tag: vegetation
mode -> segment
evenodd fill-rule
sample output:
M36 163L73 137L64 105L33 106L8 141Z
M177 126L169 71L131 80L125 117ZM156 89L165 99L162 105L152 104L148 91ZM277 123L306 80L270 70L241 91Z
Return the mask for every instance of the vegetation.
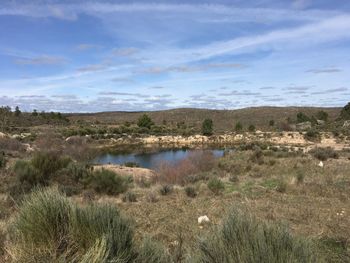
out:
M311 129L312 130L308 130L305 134L304 137L306 140L316 142L320 141L320 134L317 130Z
M197 193L194 187L190 186L186 186L185 188L185 192L188 197L195 198L197 195Z
M340 117L345 120L349 120L350 118L350 101L348 104L344 106L342 110L341 109Z
M242 131L243 129L243 124L242 126L241 122L237 122L235 126L235 131L238 132Z
M198 262L210 262L214 263L229 262L260 262L264 263L297 262L303 262L307 263L316 262L323 262L323 260L316 254L312 245L309 241L299 238L293 237L285 227L278 225L271 225L258 221L253 217L243 213L238 210L233 210L223 224L212 233L208 235L206 239L201 240L198 246L200 253Z
M117 208L111 205L97 205L93 204L82 208L74 204L56 190L52 189L45 190L37 190L25 199L19 210L18 215L12 227L12 237L8 248L14 262L93 262L97 263L102 262L144 262L139 259L147 254L149 258L166 258L165 251L161 251L159 247L152 244L148 241L139 249L133 239L133 230L128 220L123 217Z
M225 186L223 182L219 179L215 177L209 180L207 185L210 190L215 194L217 195L221 193L222 193L225 188Z
M202 128L202 134L206 136L209 136L213 134L213 123L212 119L206 119L203 121Z
M333 149L329 147L325 148L315 148L310 151L311 154L316 158L321 161L325 161L331 158L334 159L335 159L339 158L339 154Z
M308 122L306 121L311 121L311 120L307 115L302 112L299 112L297 115L297 123Z
M128 188L130 182L130 178L118 175L112 171L104 169L99 169L95 171L94 171L92 175L88 178L87 178L85 183L90 187L96 191L98 193L102 193L110 195L115 195L126 192Z
M255 132L256 129L254 125L250 124L252 125L249 125L248 130L250 132Z
M144 114L138 119L137 125L142 128L145 128L150 129L152 125L154 125L153 121L152 120L149 116L150 115Z

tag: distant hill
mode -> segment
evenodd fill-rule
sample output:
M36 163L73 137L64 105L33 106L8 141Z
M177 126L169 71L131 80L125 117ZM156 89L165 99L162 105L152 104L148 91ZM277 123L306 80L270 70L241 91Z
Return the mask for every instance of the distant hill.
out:
M126 122L136 123L138 118L145 113L149 115L156 124L161 124L165 121L169 124L175 124L183 121L187 125L199 128L205 118L211 118L214 123L214 128L216 132L221 132L233 130L236 123L239 121L246 127L251 124L255 125L259 129L267 129L269 126L269 121L274 120L277 125L285 121L288 117L295 121L298 112L302 112L309 116L315 115L318 111L323 110L329 114L329 120L335 120L340 114L341 108L302 107L251 107L253 108L248 108L233 110L214 110L206 109L184 108L158 111L136 112L124 112L120 111L112 112L106 112L83 114L72 114L66 115L72 122L80 120L93 123L110 124L122 124Z

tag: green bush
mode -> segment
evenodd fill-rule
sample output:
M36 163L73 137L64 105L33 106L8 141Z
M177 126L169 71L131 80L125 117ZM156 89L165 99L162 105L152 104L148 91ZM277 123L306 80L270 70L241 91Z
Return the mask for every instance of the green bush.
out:
M130 183L130 178L128 177L121 176L112 171L105 169L99 169L95 171L94 171L92 175L86 180L85 179L86 184L88 187L92 187L96 192L100 193L104 193L110 195L114 195L126 192Z
M66 157L61 157L55 154L51 153L36 153L30 161L19 160L15 163L14 167L14 171L17 177L21 183L25 182L32 186L39 185L48 185L50 180L57 174L57 172L67 167L72 160Z
M170 262L168 255L162 247L150 240L145 240L140 247L133 241L133 230L129 221L123 217L115 206L109 205L99 205L93 204L83 207L79 207L71 202L56 189L38 189L25 198L13 223L10 227L10 238L8 246L8 250L13 262L33 263L40 262L61 262L84 263L130 262L157 262L161 263Z
M212 119L205 119L202 124L202 134L206 136L209 136L213 134L213 123Z
M14 166L14 171L20 183L24 183L25 182L29 183L29 185L33 186L40 183L44 181L42 177L42 175L39 170L34 167L30 162L22 160L17 160Z
M271 225L259 221L252 217L237 210L233 210L221 226L217 228L210 234L206 238L201 240L198 245L199 250L198 254L198 262L207 263L228 263L232 262L249 263L270 263L293 262L303 263L320 262L324 262L315 252L312 245L309 241L299 238L293 237L286 228L280 225Z
M310 141L316 142L320 141L321 137L320 133L318 131L314 130L311 130L307 131L304 135L304 139Z
M330 147L326 147L328 148L315 148L309 151L309 153L313 155L313 156L319 160L324 161L331 158L335 159L339 158L339 154L333 149Z
M235 131L238 132L239 132L243 130L243 124L242 126L241 122L237 122L235 125Z
M149 115L145 114L143 114L138 120L137 125L141 128L145 128L150 129L152 125L154 125L153 121L152 120Z
M145 238L138 252L137 258L135 259L134 263L168 263L172 262L172 261L169 255L166 251L162 244L153 241L149 238Z
M186 186L188 187L185 187L185 192L188 197L195 198L197 195L197 193L194 187L190 186Z
M70 162L67 167L60 172L63 174L65 174L75 182L77 183L78 182L83 181L90 176L91 172L90 167L89 167L86 165L80 163Z
M219 179L215 177L209 180L207 185L210 190L215 194L219 194L222 193L225 188L225 186L223 182Z
M6 165L6 159L4 155L0 153L0 169L5 167Z
M256 129L254 125L249 125L248 130L250 132L255 132Z
M84 253L89 253L92 249L104 259L109 260L116 259L120 260L128 258L132 255L132 235L133 233L127 220L123 219L116 208L108 205L104 206L99 206L93 205L82 208L77 207L71 203L68 199L60 194L57 190L50 189L48 190L37 190L27 197L20 208L19 213L12 227L12 235L10 249L13 253L17 262L79 262L78 258L84 258ZM108 262L106 261L95 261L98 262Z

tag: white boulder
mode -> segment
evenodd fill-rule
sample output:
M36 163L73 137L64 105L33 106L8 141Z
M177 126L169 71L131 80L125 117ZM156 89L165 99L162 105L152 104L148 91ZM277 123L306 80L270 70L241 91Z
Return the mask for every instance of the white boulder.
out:
M317 165L322 168L324 167L324 164L321 160L320 163Z
M205 215L203 216L198 217L198 224L201 225L207 223L211 222L210 221L209 218Z

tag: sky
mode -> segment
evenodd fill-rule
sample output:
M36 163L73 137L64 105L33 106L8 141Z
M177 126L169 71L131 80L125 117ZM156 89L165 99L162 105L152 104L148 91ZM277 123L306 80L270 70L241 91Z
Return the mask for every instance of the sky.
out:
M0 0L0 105L18 106L25 111L38 110L68 112L126 111L157 110L184 107L219 109L233 109L260 106L304 106L343 107L350 99L350 0L254 0L214 0L210 1L188 0L140 1L26 0Z

